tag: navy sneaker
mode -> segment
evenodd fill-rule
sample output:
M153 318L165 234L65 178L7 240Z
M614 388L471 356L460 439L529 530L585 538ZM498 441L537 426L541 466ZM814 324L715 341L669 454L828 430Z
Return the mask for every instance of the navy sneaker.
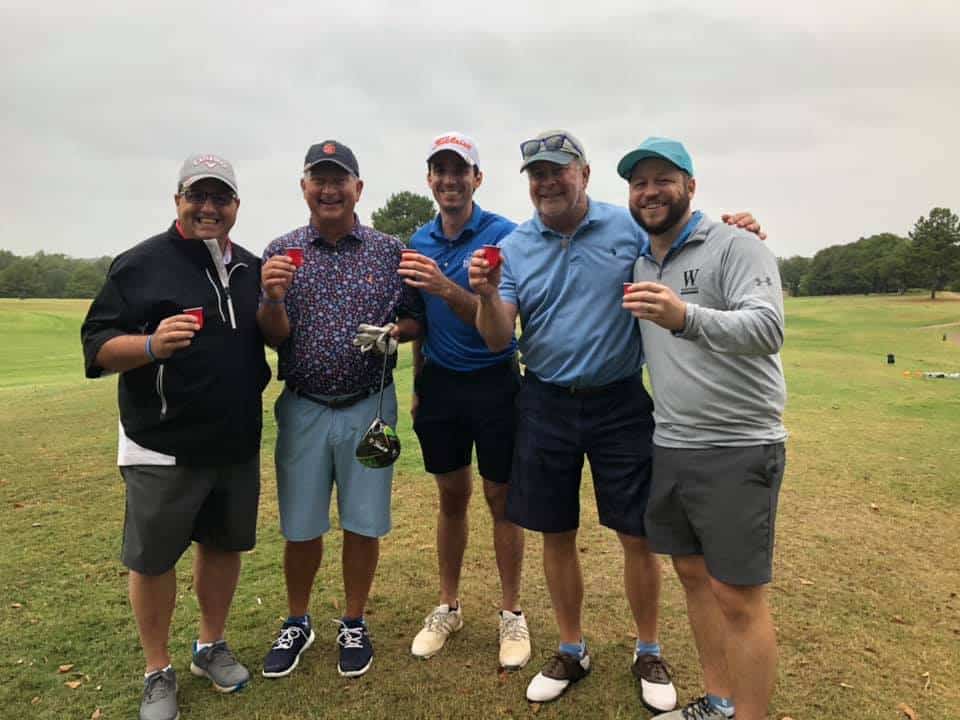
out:
M373 656L373 648L368 630L363 620L334 620L339 627L337 641L339 648L338 673L344 677L359 677L366 673L372 664Z
M287 676L297 667L301 654L312 645L315 639L315 633L311 627L304 628L300 623L284 622L277 639L266 656L263 663L262 676L269 678L278 678Z

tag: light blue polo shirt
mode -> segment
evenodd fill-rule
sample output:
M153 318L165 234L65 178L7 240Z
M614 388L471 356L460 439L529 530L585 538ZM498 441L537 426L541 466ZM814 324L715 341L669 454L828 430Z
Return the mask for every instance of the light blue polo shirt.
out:
M634 264L647 237L624 208L590 199L587 215L571 236L565 236L546 227L537 213L501 242L504 264L499 292L503 301L517 305L522 325L519 347L525 364L543 381L565 386L588 387L603 385L636 375L642 367L643 355L638 326L631 314L622 307L623 283L631 281Z
M514 356L517 347L515 339L504 352L491 353L475 328L464 323L442 299L429 293L421 292L425 304L426 322L426 334L422 347L423 354L428 360L448 369L461 372L477 370L504 362ZM410 241L410 246L435 261L445 276L469 291L468 268L472 253L483 245L499 245L501 240L515 230L515 223L499 215L484 210L474 203L472 217L456 238L447 238L444 234L440 216L418 229Z

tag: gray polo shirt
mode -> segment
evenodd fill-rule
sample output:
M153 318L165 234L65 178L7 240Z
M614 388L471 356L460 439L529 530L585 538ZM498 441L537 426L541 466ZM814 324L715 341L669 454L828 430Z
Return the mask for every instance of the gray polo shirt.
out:
M691 235L671 248L660 265L651 254L648 241L634 267L634 281L654 281L670 287L688 305L684 330L674 333L644 319L639 322L655 400L655 445L677 448L706 448L720 446L745 446L781 442L788 436L782 422L786 391L779 352L784 336L784 310L778 267L773 253L754 235L702 216Z

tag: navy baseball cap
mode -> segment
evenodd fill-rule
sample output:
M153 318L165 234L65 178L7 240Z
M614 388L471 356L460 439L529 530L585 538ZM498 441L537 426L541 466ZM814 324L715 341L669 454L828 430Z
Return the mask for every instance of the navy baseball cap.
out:
M304 162L304 172L324 161L334 163L353 175L359 178L359 169L355 155L347 146L335 140L327 140L311 146L307 152Z
M692 159L684 147L680 142L671 139L659 137L648 137L635 149L626 154L619 162L617 166L617 173L628 182L636 166L640 161L649 158L659 158L669 162L692 177L694 172Z

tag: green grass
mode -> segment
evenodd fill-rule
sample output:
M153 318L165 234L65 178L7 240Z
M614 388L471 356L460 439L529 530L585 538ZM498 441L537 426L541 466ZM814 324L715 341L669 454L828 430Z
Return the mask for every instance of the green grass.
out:
M782 357L788 381L789 461L780 507L776 569L771 593L781 648L780 677L770 717L802 720L856 717L877 720L898 718L897 703L906 702L925 720L959 718L960 701L960 380L920 380L917 370L960 371L960 344L942 336L960 333L960 316L960 301L908 297L792 298L787 305L787 343ZM9 717L55 718L136 717L142 661L125 591L125 571L117 560L123 517L123 489L115 466L116 434L115 380L85 381L78 336L84 301L0 301L0 668L0 706ZM334 627L324 622L341 614L340 538L332 532L312 603L321 638L290 679L268 682L258 677L241 695L222 697L188 674L188 648L198 620L188 557L179 566L181 593L171 643L181 683L181 707L184 719L214 716L277 720L317 718L517 718L644 718L628 668L632 628L620 581L622 559L613 534L597 527L592 490L584 483L581 546L587 592L583 620L595 663L595 672L560 702L532 709L523 698L524 687L557 640L541 568L539 537L529 534L523 598L534 641L534 661L513 676L497 673L495 626L498 589L487 514L480 497L474 497L462 592L468 624L440 655L425 663L409 657L409 642L437 596L434 545L436 489L424 472L408 416L409 356L403 353L397 378L401 407L400 432L404 447L394 483L394 532L383 542L381 563L369 608L377 654L373 671L358 681L344 681L335 674ZM230 643L256 669L285 611L271 447L275 434L271 410L279 386L273 382L267 392L259 545L247 556L229 627ZM700 680L679 586L667 568L661 610L661 635L683 699L697 692ZM74 664L70 673L57 673L60 664Z

